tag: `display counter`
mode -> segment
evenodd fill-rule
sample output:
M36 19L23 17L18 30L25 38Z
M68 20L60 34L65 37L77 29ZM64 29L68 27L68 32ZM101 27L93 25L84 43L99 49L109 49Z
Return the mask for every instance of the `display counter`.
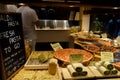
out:
M65 42L69 45L66 47L73 47L73 43L71 39L70 34L71 33L70 30L68 22L68 20L40 20L41 23L40 26L36 26L35 29L37 36L37 42L40 43L49 43L49 44L53 42Z
M105 80L109 79L114 80L119 80L120 78L120 73L119 69L117 73L115 73L111 74L111 72L108 76L107 74L105 75L99 71L100 70L96 68L99 68L94 64L100 63L99 61L97 62L90 61L90 64L86 66L82 65L81 64L82 71L86 71L88 73L85 75L81 75L77 76L73 75L75 76L71 75L71 74L68 67L69 65L73 65L75 63L70 64L72 63L69 64L65 67L64 67L58 64L60 63L58 62L57 70L55 75L51 75L48 71L49 71L49 67L50 59L53 59L54 57L54 51L33 51L22 69L21 67L21 71L20 69L19 72L16 73L15 76L13 76L11 80L79 80L77 79L82 80ZM42 54L42 57L44 53L44 56L48 56L48 60L46 62L42 62L38 60L40 59L38 57ZM68 49L73 51L71 52L76 52L76 49L70 49ZM66 54L66 49L62 49L64 50L65 50L65 51L61 53L61 54L65 52ZM65 58L63 57L62 56L61 61L63 58L63 62ZM88 56L87 54L89 53L83 53ZM61 60L59 59L56 57L58 61ZM112 70L110 70L110 71L114 70L114 66ZM77 63L78 65L82 63ZM103 64L100 65L104 65L105 61ZM57 53L59 51L58 49ZM72 70L71 68L70 70Z
M44 43L47 42L45 43L58 42L67 42L69 46L69 47L73 47L73 43L71 38L70 35L70 29L47 29L49 30L43 29L36 29L37 38L37 42L41 43L44 42Z
M37 41L42 42L68 42L74 44L76 44L83 47L79 49L72 48L62 49L60 49L56 51L36 51L32 52L30 56L26 62L23 69L18 72L11 80L18 80L14 78L18 78L20 80L20 78L22 78L21 80L25 79L32 80L54 80L105 80L109 79L114 80L119 80L120 78L120 63L116 63L120 61L120 60L116 60L114 59L119 59L119 50L113 46L112 47L109 41L107 41L98 39L98 37L89 36L89 38L83 37L78 39L78 37L76 38L75 39L76 35L74 36L70 36L70 32L69 28L68 30L36 30L37 36L38 37ZM55 75L51 75L48 73L49 69L49 60L52 58L57 59L58 61L57 74ZM114 58L113 62L109 62L109 65L107 61L102 60L101 54L98 52L105 52L108 54L113 53ZM71 54L74 55L73 57L73 61L75 59L76 61L79 57L81 59L81 62L76 63L82 65L75 67L77 66L73 64L75 63L71 63ZM43 61L47 59L47 61L41 63L40 60L40 55ZM81 68L81 71L77 71L76 68L79 67ZM80 57L76 56L76 54L81 54L82 56ZM43 73L46 75L47 73L47 76L42 77ZM74 38L73 39L72 42L70 37ZM108 67L106 66L111 65ZM81 37L81 36L82 35L78 36ZM22 74L25 73L27 74ZM109 58L108 56L107 58ZM92 37L94 38L91 38ZM107 53L108 52L110 53Z

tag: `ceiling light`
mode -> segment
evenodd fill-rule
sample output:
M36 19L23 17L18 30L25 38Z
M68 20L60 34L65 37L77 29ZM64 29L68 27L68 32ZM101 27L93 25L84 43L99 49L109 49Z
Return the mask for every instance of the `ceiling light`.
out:
M113 7L113 9L118 9L118 7Z

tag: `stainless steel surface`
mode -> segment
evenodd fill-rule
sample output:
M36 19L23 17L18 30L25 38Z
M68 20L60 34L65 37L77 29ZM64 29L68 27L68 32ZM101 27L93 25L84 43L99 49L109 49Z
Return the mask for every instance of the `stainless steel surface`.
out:
M46 30L53 29L69 29L69 25L68 20L40 20L41 23L40 26L36 27L36 29L48 29Z

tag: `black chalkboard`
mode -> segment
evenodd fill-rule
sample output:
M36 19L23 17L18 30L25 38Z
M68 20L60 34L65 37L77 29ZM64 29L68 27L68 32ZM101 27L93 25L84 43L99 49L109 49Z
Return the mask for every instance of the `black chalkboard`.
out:
M0 68L3 68L1 69L2 79L4 80L8 80L11 75L12 75L19 69L23 66L26 60L25 55L25 49L23 35L22 23L21 14L17 13L0 13L0 62L3 64L0 64Z

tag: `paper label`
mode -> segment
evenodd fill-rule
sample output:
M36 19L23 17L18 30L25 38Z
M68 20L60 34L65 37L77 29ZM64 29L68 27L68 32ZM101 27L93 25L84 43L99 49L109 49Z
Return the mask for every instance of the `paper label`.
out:
M101 61L108 61L113 62L114 60L113 53L111 52L101 52Z
M69 58L71 63L77 63L82 62L83 55L81 54L70 54Z
M53 43L50 44L54 51L56 51L60 49L63 49L61 45L59 44L61 43L56 43L52 44Z

